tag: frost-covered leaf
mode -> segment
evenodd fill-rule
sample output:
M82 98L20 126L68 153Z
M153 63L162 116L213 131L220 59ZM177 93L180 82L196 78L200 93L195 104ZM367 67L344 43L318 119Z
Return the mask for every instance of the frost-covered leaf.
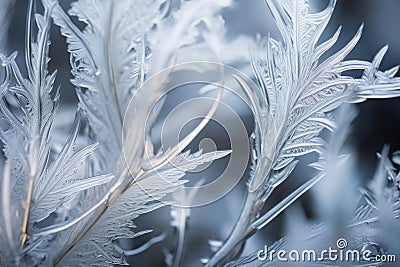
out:
M66 144L46 171L37 181L32 196L33 204L31 208L31 212L30 219L35 222L39 222L48 217L51 213L55 212L57 207L62 203L67 203L80 192L93 187L105 184L111 181L114 175L103 175L95 177L82 179L76 177L79 169L84 163L89 155L91 155L97 147L97 144L87 146L76 152L74 150L74 146L78 133L80 116L77 116L74 130Z
M252 64L259 84L259 88L268 104L263 110L258 110L253 113L260 129L255 132L256 148L257 165L253 169L248 185L248 192L241 214L232 232L220 250L216 252L206 266L221 265L230 257L235 257L239 246L252 230L251 223L259 216L258 212L274 189L276 171L284 172L286 178L293 169L293 161L296 157L313 152L323 155L325 142L318 137L323 129L336 130L335 118L330 114L345 102L358 103L369 98L388 98L400 95L400 80L394 76L399 68L395 67L387 71L379 71L379 65L387 49L386 47L379 51L372 62L357 60L346 60L346 56L351 52L360 39L363 27L361 26L350 41L339 50L322 61L322 56L333 47L338 39L341 29L340 27L332 37L325 41L319 40L331 17L336 1L331 0L321 12L311 13L310 2L306 0L266 0L283 40L278 42L269 35L260 42L260 54L254 53ZM361 70L365 72L361 78L348 76L346 71Z
M60 263L64 266L111 266L112 263L125 264L124 258L119 255L115 256L115 246L114 241L121 238L133 238L135 237L133 220L142 214L147 213L160 207L166 204L161 201L166 195L173 192L186 181L179 180L186 172L193 169L202 164L224 156L231 152L221 152L204 154L203 156L200 151L191 155L187 152L178 156L176 159L172 160L172 165L161 169L153 174L149 173L129 187L105 212L84 237L65 258Z
M79 202L77 196L84 191L107 183L112 179L111 175L99 176L85 179L79 169L86 161L87 157L93 153L96 145L87 146L76 152L74 150L80 126L78 115L73 132L62 148L60 154L53 151L50 137L52 128L59 102L59 91L53 92L55 73L48 73L50 14L46 7L44 15L35 14L35 19L37 27L37 37L33 40L28 39L26 47L26 61L28 77L25 78L16 62L16 52L8 58L0 54L2 65L6 71L6 82L2 84L0 108L6 123L1 131L1 139L4 144L8 167L9 182L3 189L9 199L2 201L7 208L8 217L3 219L3 223L7 226L11 222L15 230L13 234L14 241L10 243L14 251L12 257L3 258L5 266L22 263L28 257L34 262L40 262L40 258L36 258L33 251L40 247L46 250L46 242L53 237L40 238L32 237L36 223L47 219L53 214L64 214L52 221L63 220L63 216L71 215L74 208L68 205L72 201ZM35 29L28 22L28 34ZM32 14L33 2L30 2L29 14Z
M274 17L283 38L283 43L268 37L261 42L262 49L266 50L266 58L254 57L253 65L261 88L269 104L269 108L275 122L277 135L273 146L274 152L269 151L271 143L263 145L264 149L261 153L270 155L274 164L272 169L277 170L285 167L296 157L313 152L320 153L319 148L324 143L316 137L325 128L331 131L335 129L335 118L330 115L332 111L345 102L359 102L369 98L385 98L399 95L400 84L398 79L394 77L397 67L385 72L379 71L379 65L386 51L387 47L378 52L372 63L358 60L344 60L348 53L354 48L361 36L362 26L350 42L337 52L323 61L319 58L336 43L340 32L340 27L331 39L319 44L319 40L333 12L335 1L330 1L327 7L319 13L311 13L308 1L282 1L268 0L267 3ZM344 75L344 71L357 69L364 70L364 74L360 79ZM267 123L261 123L261 127L268 127Z
M33 224L29 217L32 210L32 193L38 181L46 171L50 152L49 137L52 124L58 104L58 91L53 99L51 94L56 73L49 74L47 69L49 40L49 15L46 11L44 16L36 15L36 22L38 30L36 42L27 43L32 55L27 55L26 59L28 78L24 78L15 60L16 53L7 58L1 54L0 58L7 74L7 78L14 78L16 85L5 84L2 92L0 108L8 127L1 129L1 135L9 167L10 182L8 190L9 202L14 203L8 212L13 216L4 220L11 220L16 229L14 233L14 244L18 244L18 248L14 248L14 258L4 259L5 264L17 264L23 255L22 249L27 241L29 232Z
M116 251L113 243L120 238L134 238L137 234L133 231L136 227L132 221L140 215L156 209L164 205L164 203L158 201L154 198L160 199L166 194L174 191L181 182L175 181L168 182L161 180L156 176L147 178L127 190L122 197L107 210L99 220L72 251L59 263L63 266L112 266L112 264L126 264L123 255L119 255L115 256Z
M54 6L52 15L55 23L61 27L62 34L67 38L68 50L71 55L72 73L74 77L72 83L78 88L77 93L82 109L87 113L91 129L91 134L100 144L101 166L108 171L112 171L120 154L123 117L125 110L134 90L142 84L147 74L147 69L146 65L150 55L150 51L146 39L146 33L163 15L162 6L167 1L163 0L141 1L109 1L81 0L73 3L69 12L70 16L75 16L86 25L83 31L79 29L56 1L44 0L45 5Z
M125 0L117 1L81 0L74 2L69 12L69 16L75 16L86 25L82 32L55 0L42 0L48 6L54 6L52 15L55 22L61 29L62 34L67 38L68 48L71 55L72 72L74 76L73 83L77 88L77 94L82 108L88 115L90 129L90 136L94 137L94 141L99 142L100 160L100 167L109 172L113 170L120 156L122 146L121 141L123 119L129 102L136 90L144 83L148 76L168 67L175 56L187 54L184 50L191 45L196 46L208 32L212 31L212 24L220 18L217 14L221 9L230 5L231 0L225 0L220 2L210 1L183 1L179 3L177 8L171 8L169 0L133 1ZM150 112L145 103L142 107L137 107L138 112L133 119L140 117L146 118ZM145 100L152 105L158 100L160 94L152 94L148 93ZM198 55L198 52L192 51L190 55ZM203 41L211 46L211 42ZM207 25L203 30L202 24Z

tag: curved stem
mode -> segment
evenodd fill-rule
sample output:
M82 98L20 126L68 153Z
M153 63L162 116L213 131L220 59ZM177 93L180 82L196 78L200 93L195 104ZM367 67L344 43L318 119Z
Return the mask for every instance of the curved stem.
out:
M178 212L181 212L180 216L178 234L178 242L176 251L173 263L172 263L171 267L177 267L181 266L181 264L183 257L185 248L184 247L186 239L186 233L188 221L188 216L187 209L185 208L180 208Z
M251 225L257 216L262 205L258 204L261 202L258 197L257 191L247 194L239 218L236 223L234 228L228 238L221 247L210 259L206 266L208 267L217 266L222 266L226 263L236 258L241 252L247 238L251 236L256 231Z
M122 128L123 122L123 117L119 100L117 89L116 75L115 74L113 64L113 54L112 56L113 50L112 44L113 40L113 26L114 4L114 0L112 0L109 15L110 13L109 20L107 34L107 56L109 71L113 95L117 111L118 117L121 126Z

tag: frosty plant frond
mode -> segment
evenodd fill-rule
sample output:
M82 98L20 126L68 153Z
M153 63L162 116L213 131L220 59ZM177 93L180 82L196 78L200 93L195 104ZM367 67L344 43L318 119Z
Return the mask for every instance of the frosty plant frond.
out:
M385 146L380 154L378 153L379 162L374 176L367 187L360 188L361 194L359 200L353 211L353 216L350 221L346 222L346 238L338 238L335 249L344 249L356 251L361 254L367 250L370 251L368 258L373 259L377 256L386 256L387 259L394 258L398 252L398 247L393 246L391 237L399 232L399 185L399 173L394 164L397 160L397 151L393 153L391 160L389 156L389 147ZM329 141L324 147L324 151L319 160L313 167L321 171L331 179L340 179L337 175L337 169L342 167L350 155L339 154L339 144L343 144L350 129L349 124L354 117L354 107L348 107L340 108L338 127L344 131L334 131ZM328 246L329 238L337 235L334 224L328 223L308 226L303 234L305 238L303 248L308 250L313 249L317 251ZM268 260L264 262L260 260L260 252L256 251L231 262L226 266L273 266L280 263L279 258L271 254L267 255ZM269 246L269 251L277 251L282 250L289 251L294 248L290 246L291 235L287 235ZM373 260L365 261L359 257L359 261L351 262L351 266L362 266L371 265ZM332 266L333 258L318 259L318 266ZM384 262L375 262L373 263L381 266Z
M277 128L275 138L271 140L268 130L272 124L265 120L260 120L259 130L255 132L254 161L254 170L250 178L243 207L235 226L228 238L217 252L210 259L207 266L222 265L239 254L248 235L254 231L253 222L260 216L259 212L274 189L286 179L293 170L297 162L295 158L313 152L320 153L323 142L318 135L324 128L334 132L336 127L335 118L331 115L332 111L345 102L358 103L370 98L380 98L400 96L400 80L394 77L398 68L387 71L380 71L379 66L386 51L387 47L378 52L372 62L357 60L344 60L350 51L355 47L361 36L363 26L361 26L349 43L331 56L321 62L320 58L337 42L341 28L328 40L319 44L320 38L332 14L336 1L330 1L327 7L319 13L311 13L308 1L289 1L267 0L266 2L274 18L283 39L282 43L269 36L259 42L263 57L254 56L252 62L259 84L259 88L268 104L273 119ZM363 70L364 74L359 78L348 76L342 73L349 70ZM266 155L272 161L263 159Z
M31 236L36 224L45 220L53 213L59 213L61 218L68 215L67 203L80 196L82 191L105 184L111 181L114 176L110 174L87 177L77 170L96 148L98 144L92 144L76 151L75 144L80 126L80 112L78 111L74 128L70 137L65 144L61 152L56 155L51 156L51 146L50 133L59 102L59 94L58 90L51 96L56 73L49 74L47 69L49 41L50 14L46 11L43 17L37 14L35 18L38 30L36 40L26 45L32 53L25 58L28 72L28 78L23 77L20 70L15 61L16 53L7 58L0 54L1 61L6 73L6 78L2 86L1 111L7 123L7 127L1 131L7 162L4 177L3 197L2 202L7 215L2 218L7 230L7 239L1 245L5 255L1 259L5 265L18 265L24 263L24 254L39 246L46 240L42 238L35 238ZM15 108L11 105L11 100L18 104ZM10 85L12 77L16 85Z

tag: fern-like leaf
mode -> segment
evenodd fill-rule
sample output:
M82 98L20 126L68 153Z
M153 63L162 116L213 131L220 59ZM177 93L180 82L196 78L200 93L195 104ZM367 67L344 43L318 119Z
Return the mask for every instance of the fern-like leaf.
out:
M74 131L59 154L51 155L52 148L50 134L55 117L59 101L59 94L58 89L53 96L52 91L55 79L55 73L48 74L48 59L50 19L49 9L45 9L44 16L36 15L35 19L38 30L35 42L28 43L26 52L30 51L32 55L27 55L26 59L28 78L24 78L15 60L16 54L7 58L0 54L2 64L6 70L6 82L2 84L2 95L0 107L8 127L0 131L7 159L3 187L3 207L7 209L4 215L3 222L7 230L11 224L14 230L13 236L15 240L11 241L9 233L5 234L9 242L3 243L10 245L14 254L12 258L4 257L4 264L11 265L27 262L26 258L32 258L33 262L39 261L30 253L46 239L52 237L36 238L31 238L36 223L48 219L51 214L60 213L69 214L71 208L67 205L82 192L90 188L105 184L112 179L112 175L99 176L85 179L78 170L97 145L86 146L76 153L74 149L79 128L78 117ZM10 87L11 77L15 80L16 85ZM33 8L33 1L29 6Z
M171 161L171 165L163 168L153 173L148 173L141 178L126 190L104 213L89 231L69 253L63 258L58 259L57 264L59 263L63 266L110 266L113 264L126 264L123 255L118 255L116 248L115 241L121 238L134 238L139 234L132 231L136 226L133 224L133 220L142 214L147 213L160 207L166 205L163 201L168 194L174 192L177 188L186 182L181 179L187 171L193 170L200 165L228 155L230 151L222 151L203 154L199 152L189 155L189 152L181 154Z
M283 37L283 43L267 36L260 44L264 57L254 56L252 63L259 84L260 90L268 104L268 109L263 110L271 116L260 117L255 114L260 130L254 134L261 150L257 152L258 161L248 184L248 191L240 218L228 239L218 252L209 261L208 266L221 264L229 258L237 256L243 243L241 240L251 231L251 222L258 217L260 209L278 184L285 179L276 180L277 172L286 172L284 177L288 177L293 168L292 162L298 157L312 152L323 153L324 142L318 136L323 129L334 130L336 126L335 119L330 113L345 102L357 103L372 98L386 98L400 95L400 80L394 77L398 67L383 72L378 69L386 48L380 51L372 62L344 59L356 45L361 36L363 26L361 26L349 43L322 62L321 58L336 42L340 33L340 29L328 40L319 44L320 38L332 14L336 0L331 0L326 8L318 13L310 13L309 1L303 0L265 0ZM364 74L361 78L351 77L343 73L349 70L363 70Z

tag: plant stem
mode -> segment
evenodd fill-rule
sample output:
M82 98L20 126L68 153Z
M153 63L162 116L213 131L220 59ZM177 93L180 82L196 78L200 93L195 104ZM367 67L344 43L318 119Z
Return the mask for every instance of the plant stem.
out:
M258 191L256 191L251 193L247 193L244 204L239 217L231 233L228 238L221 247L210 259L206 266L208 267L217 266L222 266L228 262L238 257L242 250L246 240L249 237L254 233L255 233L255 229L251 225L256 217L258 216L259 210L263 205L258 204L263 202L259 200Z
M121 129L123 125L123 117L119 100L117 89L116 78L113 65L113 54L112 56L113 49L112 44L113 38L112 33L113 35L113 25L114 5L114 1L112 0L110 9L109 16L108 28L106 33L107 45L107 57L109 70L111 87L117 111L118 117L120 123Z
M31 201L33 189L33 184L34 176L32 175L29 176L28 185L28 189L25 206L24 215L22 226L21 243L21 247L23 247L28 238L27 230Z

